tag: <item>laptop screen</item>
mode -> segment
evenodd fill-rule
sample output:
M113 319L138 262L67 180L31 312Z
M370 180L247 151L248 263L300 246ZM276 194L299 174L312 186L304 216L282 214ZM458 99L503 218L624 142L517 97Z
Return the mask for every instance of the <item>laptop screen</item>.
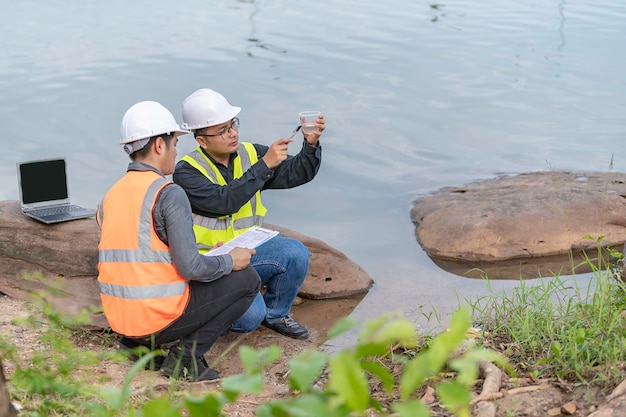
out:
M63 200L68 198L68 194L66 176L66 166L64 158L54 160L46 160L21 163L19 167L20 182L22 199L22 204L29 204L57 200Z

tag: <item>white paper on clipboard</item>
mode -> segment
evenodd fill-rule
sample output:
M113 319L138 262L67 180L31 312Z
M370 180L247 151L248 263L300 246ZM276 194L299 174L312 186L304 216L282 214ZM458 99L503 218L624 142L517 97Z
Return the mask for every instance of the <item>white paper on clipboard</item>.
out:
M279 234L278 231L255 226L254 226L219 247L213 249L204 254L206 256L214 256L226 254L236 247L241 247L250 249L254 249Z

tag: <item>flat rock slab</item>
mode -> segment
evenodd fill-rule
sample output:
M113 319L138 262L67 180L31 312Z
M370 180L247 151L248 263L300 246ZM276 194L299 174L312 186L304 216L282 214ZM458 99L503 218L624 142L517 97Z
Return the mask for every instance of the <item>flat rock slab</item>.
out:
M109 326L102 313L97 280L97 246L101 232L94 218L83 219L48 225L36 221L22 214L19 201L0 201L0 292L19 299L31 299L34 291L47 290L46 298L56 306L69 313L76 313L87 307L93 314L93 327L100 328ZM317 299L326 299L364 296L373 284L372 278L360 267L340 252L321 241L281 227L268 225L281 231L283 236L299 238L311 252L309 272L299 294L302 298Z
M537 172L511 176L505 176L460 187L445 188L433 194L415 199L410 218L416 226L415 233L418 241L426 253L436 261L469 262L504 262L546 258L567 255L572 251L592 251L598 248L595 238L602 237L602 245L614 247L620 250L626 240L626 174L610 172L602 173ZM589 235L594 239L584 238Z

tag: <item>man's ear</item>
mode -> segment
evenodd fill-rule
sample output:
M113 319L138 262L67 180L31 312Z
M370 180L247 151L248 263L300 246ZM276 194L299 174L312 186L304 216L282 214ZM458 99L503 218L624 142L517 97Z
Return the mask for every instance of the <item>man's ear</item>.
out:
M202 136L195 136L195 138L198 143L202 148L206 149L207 144L205 138Z
M160 136L158 136L154 142L154 149L156 153L160 155L161 154L164 152L166 147L164 139Z

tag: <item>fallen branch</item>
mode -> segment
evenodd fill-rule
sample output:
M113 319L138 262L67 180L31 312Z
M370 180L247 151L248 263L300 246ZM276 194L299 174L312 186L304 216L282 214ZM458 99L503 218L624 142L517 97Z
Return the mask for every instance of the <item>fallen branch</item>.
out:
M494 417L496 409L493 399L502 397L504 395L498 391L500 391L502 379L502 372L492 363L488 361L481 361L479 364L479 372L481 377L484 378L483 386L480 394L469 403L475 406L475 417Z
M541 383L543 384L522 387L516 388L511 389L506 392L507 395L513 395L523 393L532 392L534 391L546 389L550 387L550 384L549 384Z
M6 380L4 374L4 370L1 358L0 359L0 416L7 417L17 417L17 413L13 405L6 387Z
M501 392L498 392L494 393L481 393L470 401L470 405L472 405L482 401L491 401L504 397L505 394Z

